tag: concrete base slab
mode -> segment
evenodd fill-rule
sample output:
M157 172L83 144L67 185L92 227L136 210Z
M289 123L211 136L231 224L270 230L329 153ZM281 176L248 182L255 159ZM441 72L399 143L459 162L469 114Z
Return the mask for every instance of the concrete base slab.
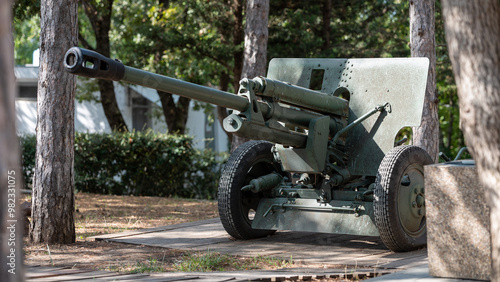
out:
M414 281L423 282L454 282L458 281L463 282L472 282L476 280L466 280L451 278L442 278L434 277L429 274L429 267L428 263L422 263L422 264L412 267L408 269L389 274L374 278L368 279L370 281L399 281L410 282Z
M426 249L405 253L395 253L386 248L379 237L317 233L281 231L272 236L251 240L234 240L225 232L218 218L209 220L174 225L135 231L97 236L93 239L125 243L160 247L190 251L209 251L246 257L269 256L285 259L292 259L298 263L314 266L351 266L379 270L396 269L404 269L418 262L427 262L427 253Z

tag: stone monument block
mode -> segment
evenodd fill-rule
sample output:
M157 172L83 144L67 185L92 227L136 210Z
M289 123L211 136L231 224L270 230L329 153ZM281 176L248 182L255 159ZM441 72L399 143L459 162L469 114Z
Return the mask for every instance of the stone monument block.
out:
M475 166L472 161L456 161L443 164L425 166L425 196L429 269L432 276L440 277L483 280L489 280L491 272L490 227L489 207L484 194L484 189L479 183Z

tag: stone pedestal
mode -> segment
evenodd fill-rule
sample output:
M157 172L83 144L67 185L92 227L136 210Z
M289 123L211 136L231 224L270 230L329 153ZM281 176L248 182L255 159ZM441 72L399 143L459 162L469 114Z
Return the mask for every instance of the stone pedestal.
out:
M425 166L425 196L427 227L429 271L432 276L454 278L485 280L489 280L491 272L490 227L489 209L484 193L484 189L479 183L475 166L468 161L450 163Z

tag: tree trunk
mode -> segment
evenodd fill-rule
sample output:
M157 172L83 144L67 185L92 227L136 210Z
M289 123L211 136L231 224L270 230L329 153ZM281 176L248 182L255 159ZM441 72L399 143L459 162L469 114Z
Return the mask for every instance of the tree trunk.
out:
M323 6L322 17L322 26L323 42L322 51L324 51L328 52L331 47L330 46L330 29L331 25L332 9L332 5L331 0L324 0Z
M185 134L187 119L188 119L189 107L191 99L180 96L176 104L171 93L161 91L157 91L160 98L161 103L164 116L169 132L172 133Z
M35 243L73 243L75 239L75 230L73 214L74 208L74 106L76 86L76 77L66 72L62 66L62 60L66 51L71 47L77 45L78 32L77 21L77 0L42 0L41 5L40 65L38 83L37 124L37 140L35 174L33 184L32 211L32 221L30 227L30 240Z
M228 91L230 81L230 77L228 73L224 71L224 72L221 73L220 78L220 82L219 84L220 90L224 91ZM228 116L227 109L227 108L219 106L217 106L216 110L217 114L217 118L222 128L223 128L223 120ZM232 142L233 135L226 132L228 139L230 145Z
M248 0L246 13L245 44L243 67L242 71L241 78L253 78L257 76L263 76L266 74L267 54L268 27L269 9L269 0ZM234 135L231 146L231 151L233 151L239 146L248 140Z
M88 45L86 40L81 40L84 44L86 48L93 49L97 52L107 57L110 57L110 44L109 33L111 26L111 20L112 8L114 0L105 0L98 4L87 1L82 1L84 10L91 23L96 39L96 47L95 49ZM98 84L100 92L101 103L103 107L103 111L110 126L113 131L129 131L117 103L113 82L108 80L99 80Z
M232 30L224 29L226 30L221 30L222 36L232 38L232 46L239 46L244 40L243 15L244 0L229 0L225 3L230 7L232 18L234 22ZM239 80L241 76L243 65L243 50L240 48L235 48L232 55L234 64L232 70L233 78L232 84L234 89L234 93L236 93L239 87ZM219 86L222 91L228 91L230 80L229 72L223 71L220 76L220 82ZM223 127L223 121L228 115L226 107L217 106L217 117L222 129ZM226 132L230 144L232 144L233 134L229 134Z
M125 122L117 102L113 82L108 80L99 80L98 84L100 92L100 98L104 113L112 131L128 132L128 128Z
M235 22L233 30L233 46L240 46L240 44L244 42L245 38L245 33L243 27L243 16L244 0L234 0L231 7ZM234 89L235 93L239 87L239 81L242 77L244 54L243 50L237 48L233 54L234 65L233 70L234 81L233 82Z
M491 281L500 281L500 125L500 53L500 5L498 0L471 1L467 0L443 0L443 15L449 52L457 85L460 104L460 119L468 148L476 162L479 178L486 191L486 197L489 201L491 217L492 274Z
M16 122L15 107L15 96L16 90L14 72L14 48L12 34L12 1L8 0L0 0L0 120L0 205L2 208L0 210L0 245L0 281L23 281L23 264L22 249L23 227L20 220L20 208L17 207L16 199L19 199L19 190L22 186L22 171L20 165L20 153L18 140L15 127Z
M412 57L428 57L430 62L422 118L422 122L420 126L413 129L413 144L424 148L430 155L435 163L437 162L439 151L439 135L438 98L436 92L436 75L435 70L436 62L435 39L435 0L410 0L410 44Z
M158 90L157 92L160 98L162 110L166 124L170 133L185 134L187 121L189 112L189 108L191 99L180 96L177 102L177 104L173 98L173 94ZM165 45L169 42L161 42L160 36L154 40L160 42L154 46L155 48L154 53L154 65L160 65L165 50L169 48ZM159 15L160 19L163 19L164 13L169 7L170 1L168 0L158 0L159 8ZM156 37L156 34L152 35Z
M268 29L269 7L269 0L247 0L246 21L244 44L244 57L241 78L253 78L257 76L262 76L266 74L267 54Z

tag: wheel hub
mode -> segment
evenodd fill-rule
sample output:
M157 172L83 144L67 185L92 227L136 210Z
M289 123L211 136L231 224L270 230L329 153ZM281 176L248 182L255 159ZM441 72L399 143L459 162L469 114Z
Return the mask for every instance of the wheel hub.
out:
M420 222L421 220L425 215L425 196L423 187L419 187L421 188L414 188L414 193L410 194L410 198L409 200L411 204L411 213L415 220L415 222Z
M411 166L406 169L400 185L400 193L398 199L398 207L401 225L407 234L411 236L418 236L423 232L425 232L425 194L423 173L419 167L415 166Z

